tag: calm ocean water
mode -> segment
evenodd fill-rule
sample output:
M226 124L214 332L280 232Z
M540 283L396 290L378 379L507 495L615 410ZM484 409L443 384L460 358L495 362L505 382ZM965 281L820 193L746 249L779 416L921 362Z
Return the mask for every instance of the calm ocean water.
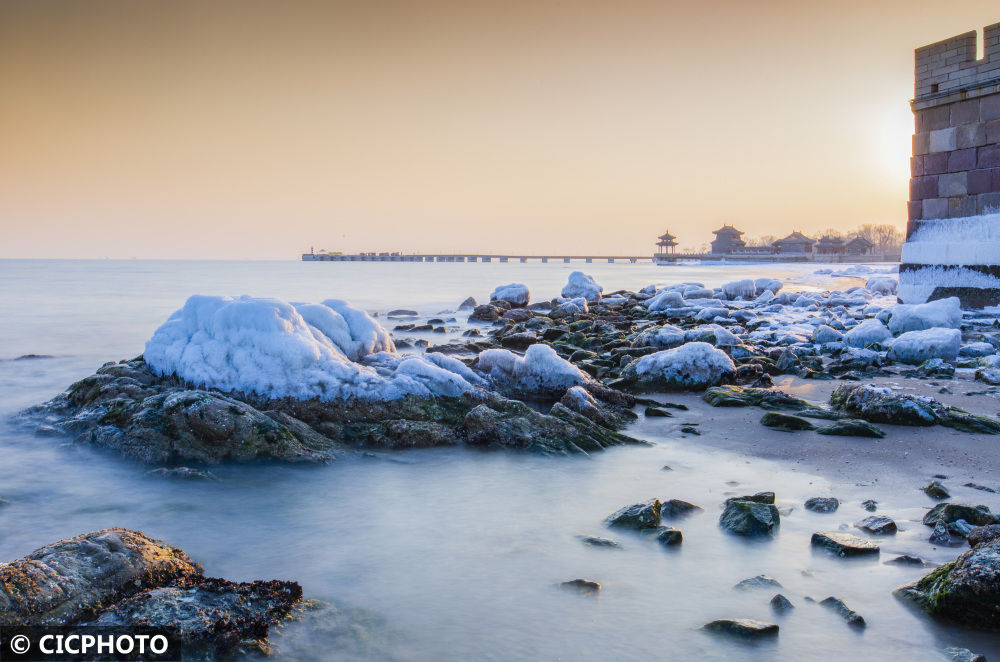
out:
M180 482L144 476L147 468L66 440L37 437L8 421L21 408L46 400L106 361L135 356L156 327L192 293L269 296L310 301L341 297L375 312L405 306L429 315L453 308L468 295L483 302L496 284L525 282L539 301L557 295L572 269L590 272L607 290L688 281L714 286L738 278L768 276L791 279L801 287L823 286L812 265L712 266L239 262L0 261L0 496L12 502L0 509L0 559L14 559L57 539L113 525L140 529L187 550L211 575L234 579L281 578L300 580L308 596L366 610L365 629L332 627L321 611L312 621L290 626L275 638L281 659L460 660L878 660L900 656L915 661L939 661L945 645L964 645L990 656L1000 654L996 638L937 626L894 600L889 591L921 573L870 561L851 562L813 553L806 541L812 532L861 519L857 501L875 497L905 529L882 551L885 558L917 548L941 562L955 557L955 550L928 551L912 496L884 493L872 485L835 484L794 467L709 449L679 436L671 419L642 420L630 433L654 442L649 448L623 448L586 458L551 458L449 449L360 456L322 467L267 465L219 467L217 482ZM623 550L583 546L577 534L608 535L601 519L623 505L653 497L682 498L706 506L706 513L683 521L684 545L667 553L653 541L615 532ZM767 603L773 592L737 592L731 585L762 572L777 578L798 608L785 618L777 641L747 647L705 635L697 628L714 618L742 616L774 620ZM780 507L793 507L775 540L752 542L728 538L716 528L717 507L728 493L776 489ZM819 599L836 594L869 620L867 631L852 630L830 612L803 600L806 595ZM843 514L821 515L801 510L803 499L829 493L846 501ZM556 583L579 577L601 581L605 590L593 599L557 590ZM687 421L711 421L693 402ZM10 361L23 354L52 355L50 359Z

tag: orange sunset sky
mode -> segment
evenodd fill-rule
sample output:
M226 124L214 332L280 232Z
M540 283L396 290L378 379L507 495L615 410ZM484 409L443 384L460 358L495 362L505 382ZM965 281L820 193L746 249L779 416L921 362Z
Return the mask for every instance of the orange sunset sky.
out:
M698 247L724 222L753 235L852 228L867 222L905 225L914 47L1000 21L997 1L683 2L659 1L416 1L0 0L0 220L3 228L0 257L295 258L311 246L334 250L652 253L654 237L669 228L684 246Z

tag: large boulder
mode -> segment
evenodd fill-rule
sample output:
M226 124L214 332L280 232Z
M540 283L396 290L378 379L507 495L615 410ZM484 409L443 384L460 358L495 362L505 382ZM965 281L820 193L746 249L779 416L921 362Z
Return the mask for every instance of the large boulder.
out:
M919 364L934 358L952 362L957 357L961 344L961 333L958 329L932 328L923 330L906 332L893 340L888 354L890 358L900 362L912 364Z
M835 389L830 397L830 403L836 408L869 422L916 426L928 426L938 424L963 431L1000 434L1000 422L990 418L973 414L926 396L921 396L899 392L887 387L879 387L868 384L842 384Z
M891 315L888 325L889 330L894 334L899 334L910 331L917 331L934 328L957 328L961 325L962 315L960 300L956 297L951 297L920 304L898 304L891 309Z
M83 625L166 628L182 642L184 659L216 659L216 655L224 657L237 649L266 651L269 626L285 619L301 601L302 591L298 583L283 581L257 581L241 583L205 577L200 566L179 549L135 531L116 528L89 533L47 545L16 561L0 564L0 626L72 626Z
M954 561L941 566L922 578L896 590L895 595L913 601L933 616L943 618L968 627L991 631L1000 631L1000 538L993 538L965 552Z

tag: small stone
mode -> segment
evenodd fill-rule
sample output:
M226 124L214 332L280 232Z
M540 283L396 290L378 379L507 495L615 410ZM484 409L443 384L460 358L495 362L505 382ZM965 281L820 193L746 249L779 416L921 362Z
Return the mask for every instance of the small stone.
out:
M776 624L750 619L720 619L704 625L703 629L713 632L744 638L756 638L777 635L780 627Z
M944 486L937 480L933 481L923 488L923 491L932 498L937 499L942 499L949 498L951 495Z
M666 517L683 517L693 513L703 511L702 508L689 502L678 499L670 499L662 503L661 512L661 516Z
M829 597L819 602L819 604L832 610L838 613L849 625L860 628L866 627L865 619L847 606L842 600L834 597Z
M910 555L901 555L884 562L887 564L892 565L915 566L920 566L922 567L928 564L923 559Z
M877 510L878 502L874 500L870 499L862 502L862 506L866 511L870 512L874 512Z
M660 469L663 471L673 471L673 468L669 465L665 465Z
M691 434L700 436L701 432L697 428L690 426L684 426L679 430L683 433Z
M732 587L737 590L747 590L761 588L782 588L782 585L775 578L762 574L751 578L744 579Z
M651 406L644 409L644 415L648 417L673 417L673 413L661 407Z
M661 527L657 536L657 541L664 546L671 546L681 544L683 537L681 530L671 527Z
M780 515L777 509L773 504L759 503L754 501L740 500L727 501L724 511L720 517L719 524L722 528L734 534L744 536L759 536L772 534L780 524Z
M619 548L620 547L619 543L611 539L594 536L580 536L579 539L585 544L597 547Z
M810 542L814 546L826 548L839 556L844 557L874 554L878 554L880 550L879 546L858 536L851 534L836 532L818 532L813 534Z
M195 480L205 480L214 481L219 479L211 472L187 467L177 467L169 468L163 467L146 472L146 476L158 476L178 479Z
M877 536L884 535L891 535L897 533L897 524L891 519L884 516L870 516L854 524L854 526L860 529Z
M826 513L835 512L839 506L839 500L832 497L814 497L807 500L804 505L807 510L820 513Z
M784 613L793 609L794 609L794 605L786 597L779 593L774 596L770 601L771 609L778 613Z
M804 418L778 412L767 412L760 420L761 424L771 428L783 431L794 431L815 430L816 426Z
M990 493L996 493L996 490L987 486L982 485L971 482L967 482L962 486Z
M656 527L659 523L661 510L661 503L657 498L645 502L624 507L607 518L606 522L608 526L639 529Z
M578 578L576 579L564 582L560 585L564 588L577 591L582 594L594 594L600 591L601 587L601 584L597 582Z
M477 302L472 296L468 297L459 305L458 310L462 310L473 309L477 306Z

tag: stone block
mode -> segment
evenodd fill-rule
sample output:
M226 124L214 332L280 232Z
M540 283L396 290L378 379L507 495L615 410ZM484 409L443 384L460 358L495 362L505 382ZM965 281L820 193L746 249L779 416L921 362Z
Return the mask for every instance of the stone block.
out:
M948 153L937 153L924 156L922 164L922 168L924 175L939 174L947 172L948 162Z
M945 198L931 198L922 201L922 219L932 219L947 218L948 214L948 200Z
M923 158L920 156L914 156L910 158L911 172L911 177L918 177L923 175Z
M933 153L952 151L957 148L957 129L953 127L930 131L929 146L930 152Z
M922 219L922 201L916 200L918 201L911 201L907 203L908 207L908 219L910 222ZM908 231L908 237L909 235L909 229Z
M929 153L929 133L925 132L921 133L915 133L912 137L912 147L914 155L923 155Z
M938 180L938 176L915 177L910 179L910 200L915 201L923 200L928 198L945 197L938 194L939 189Z
M977 121L976 123L968 124L957 127L957 149L964 149L982 146L986 144L986 124Z
M994 94L986 96L980 98L980 120L985 122L997 119L1000 119L1000 94Z
M938 177L938 196L944 198L948 198L967 195L967 173L962 172L951 173L943 174Z
M916 111L916 124L918 132L924 132L948 128L950 124L950 109L946 106L939 106Z
M982 168L989 168L1000 167L1000 144L996 145L989 145L978 148L977 155L977 167Z
M975 216L977 213L978 196L964 196L962 197L954 197L948 199L948 218L961 218L971 216Z
M959 102L951 105L951 111L950 122L953 127L980 121L980 99L976 98Z
M968 172L967 183L967 191L969 195L976 195L993 191L992 185L993 177L993 169L977 169Z
M996 144L1000 143L1000 119L996 120L991 120L985 124L986 130L986 143L992 144Z
M1000 212L1000 192L991 192L976 196L977 208L975 213L979 214Z
M976 167L977 163L977 156L975 147L970 149L958 150L949 153L948 172L954 172L967 171Z

